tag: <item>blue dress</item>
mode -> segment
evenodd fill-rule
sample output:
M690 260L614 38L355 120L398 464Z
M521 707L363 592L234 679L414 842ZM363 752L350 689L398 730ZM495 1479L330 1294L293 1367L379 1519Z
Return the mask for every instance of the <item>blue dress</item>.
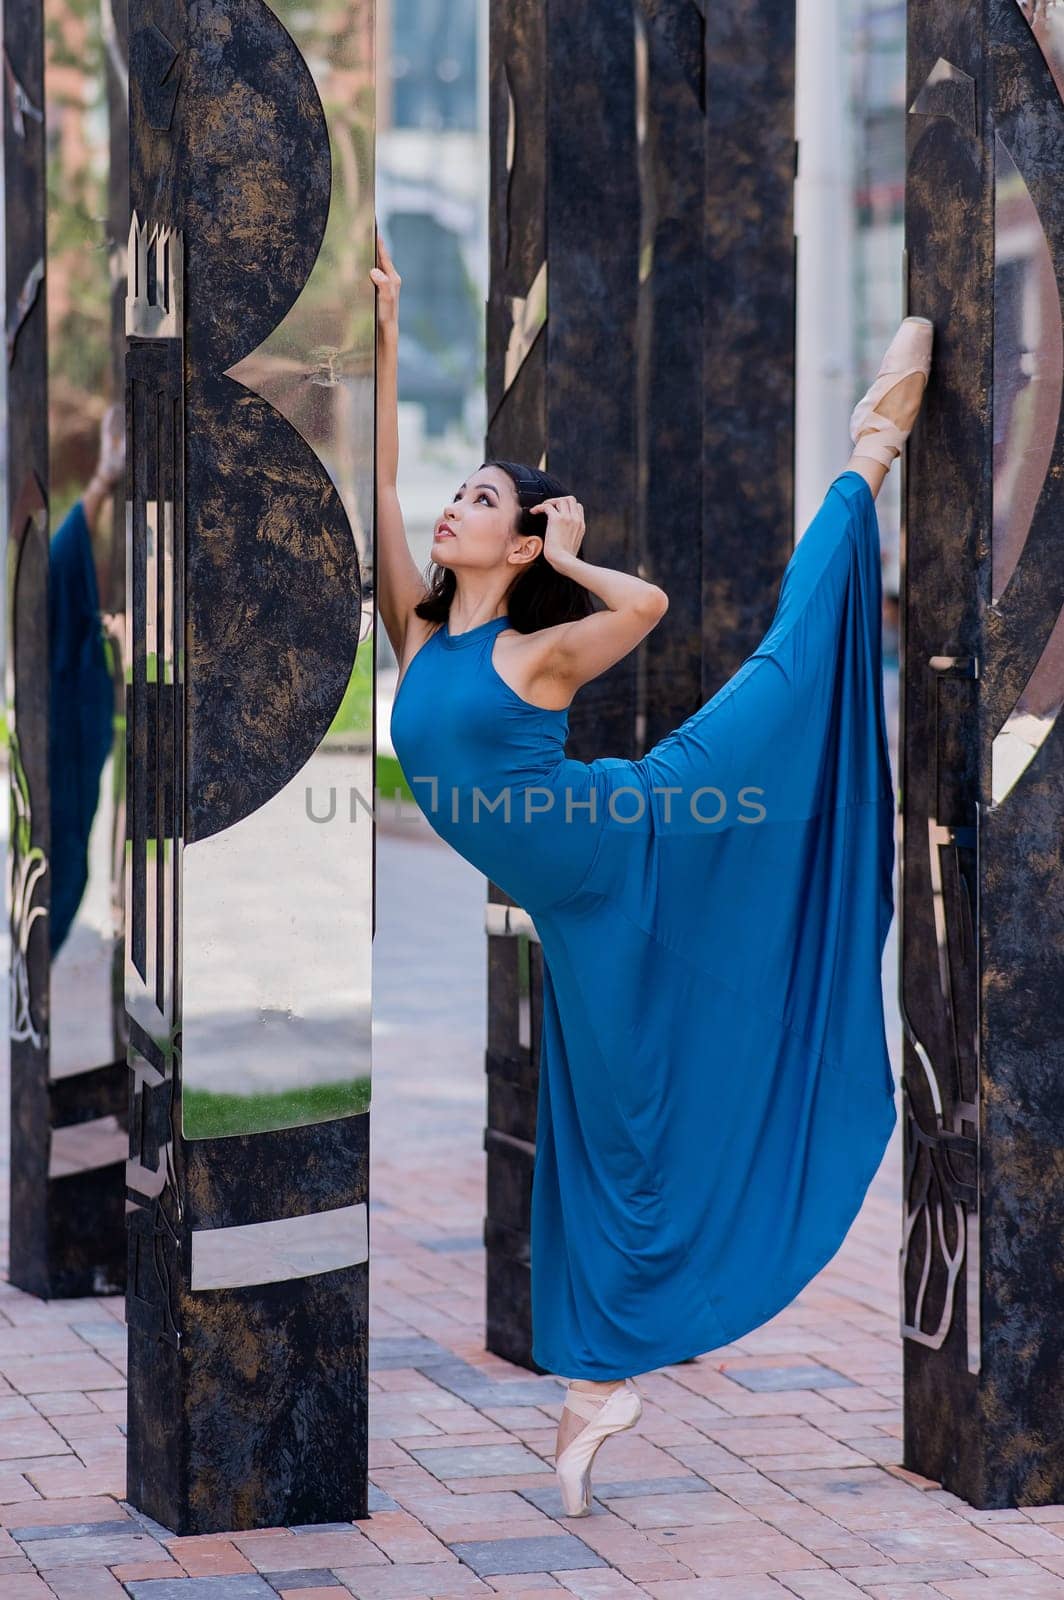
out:
M509 620L499 617L455 636L439 628L408 663L392 713L391 739L403 770L432 827L530 914L543 945L543 1016L531 1238L533 1356L542 1367L567 1378L611 1379L644 1373L736 1340L786 1306L840 1247L881 1160L896 1117L881 990L881 955L893 912L894 802L881 678L881 577L878 526L871 491L858 473L840 474L788 561L769 631L725 686L637 760L605 756L586 763L565 757L568 711L536 708L505 684L492 664L493 641Z
M106 657L91 539L82 501L77 500L50 540L48 578L50 711L49 716L51 843L50 955L53 960L69 934L88 883L90 837L99 802L101 775L114 741L115 691Z

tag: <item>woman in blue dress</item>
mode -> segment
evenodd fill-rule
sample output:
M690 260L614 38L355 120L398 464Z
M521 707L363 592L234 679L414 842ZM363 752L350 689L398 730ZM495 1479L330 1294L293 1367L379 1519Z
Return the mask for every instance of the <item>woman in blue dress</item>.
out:
M403 772L434 829L529 914L543 947L543 1010L531 1235L533 1354L539 1365L568 1379L554 1459L564 1511L577 1517L590 1511L590 1463L601 1441L637 1421L642 1405L632 1377L736 1341L789 1303L840 1246L878 1166L897 1117L882 1005L881 957L893 910L894 804L881 675L881 564L874 498L916 419L929 370L932 329L926 318L905 318L850 423L855 449L787 563L769 631L724 687L636 761L611 755L581 763L563 753L573 694L635 648L665 614L669 599L657 585L581 558L584 521L579 501L549 474L516 462L488 461L469 474L437 521L427 577L411 558L397 493L396 387L399 275L379 242L377 533L380 613L400 666L390 732Z

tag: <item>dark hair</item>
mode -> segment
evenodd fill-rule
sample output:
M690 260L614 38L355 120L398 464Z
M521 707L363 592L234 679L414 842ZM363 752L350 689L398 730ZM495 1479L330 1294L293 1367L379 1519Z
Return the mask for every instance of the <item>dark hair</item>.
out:
M531 563L521 569L506 598L510 626L523 633L587 616L595 610L589 591L575 580L554 570L541 551ZM481 464L505 471L515 486L519 508L515 532L520 536L534 534L543 537L546 519L542 513L533 515L529 508L546 499L564 496L569 492L558 479L544 471L520 463L490 459ZM446 622L458 582L454 571L430 561L428 574L429 592L414 608L416 614L429 622Z

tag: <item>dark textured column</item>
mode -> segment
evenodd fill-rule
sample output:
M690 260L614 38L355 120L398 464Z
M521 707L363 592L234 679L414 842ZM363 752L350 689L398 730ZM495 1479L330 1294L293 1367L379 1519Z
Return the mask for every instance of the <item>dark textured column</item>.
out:
M261 352L302 292L323 248L332 199L341 230L346 215L331 162L325 108L292 34L261 0L188 4L135 0L130 9L130 240L127 366L130 694L126 1001L130 1025L131 1157L128 1171L130 1382L128 1496L135 1505L182 1534L349 1519L366 1515L368 1112L218 1136L190 1137L189 1076L195 1046L190 1041L192 939L214 937L202 873L196 903L186 890L192 852L210 840L240 837L240 824L264 810L324 744L352 676L364 600L359 544L340 493L286 408L315 390L288 375L303 357L299 334L289 338L282 360ZM265 1025L289 1026L292 1052L353 1047L348 1016L306 1030L285 992L259 996L233 1051L271 1048ZM274 872L261 856L243 879L218 887L217 959ZM361 172L359 224L368 267L372 245L371 172ZM326 434L328 394L299 426ZM328 273L306 291L311 307L327 304ZM354 830L336 831L336 850L354 848ZM322 882L299 883L302 901L321 894ZM317 951L296 945L291 958L313 964ZM292 881L278 872L274 895L292 895Z
M595 4L575 9L547 0L492 6L491 75L491 280L488 310L488 453L546 465L582 500L588 517L583 553L593 562L640 573L670 593L670 611L641 647L582 689L570 714L569 755L637 757L703 703L737 668L767 627L792 543L794 262L793 3L787 0L705 7L693 0L636 0L631 9ZM489 988L488 1098L487 1341L493 1351L531 1366L528 1229L539 1055L540 951L529 918L492 884L487 909Z
M925 410L909 451L903 549L901 957L905 1173L901 1290L905 1359L905 1463L981 1507L1050 1503L1064 1499L1064 1452L1058 1427L1064 1324L1057 1266L1064 1195L1059 1133L1064 1121L1064 898L1060 893L1064 755L1055 725L1064 699L1064 432L1061 427L1064 207L1059 164L1064 141L1064 54L1048 28L1045 6L998 0L959 10L935 0L916 0L908 12L908 309L936 321L935 362Z
M6 691L13 826L9 842L8 901L11 935L11 1171L10 1278L20 1288L45 1297L113 1292L123 1285L122 1165L114 1153L116 1118L124 1117L125 1063L96 1057L53 1072L54 1005L73 1006L94 999L106 1024L111 1002L105 988L92 998L51 993L50 927L52 851L51 784L73 782L68 752L49 750L49 507L47 272L43 16L39 0L18 0L4 10L5 89L4 94L8 515Z

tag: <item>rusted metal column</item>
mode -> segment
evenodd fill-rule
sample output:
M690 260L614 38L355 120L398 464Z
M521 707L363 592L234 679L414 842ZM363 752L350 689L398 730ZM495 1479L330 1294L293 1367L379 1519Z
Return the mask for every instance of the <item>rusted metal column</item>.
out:
M936 0L912 0L909 10L907 230L909 309L936 321L936 352L927 403L909 452L903 549L901 951L905 1180L901 1291L905 1360L905 1463L983 1508L1054 1502L1064 1499L1064 1461L1058 1424L1064 1321L1058 1265L1064 1197L1060 1131L1064 1121L1064 895L1060 894L1064 759L1057 721L1064 698L1064 436L1061 425L1064 205L1059 166L1064 142L1064 9L1054 0L989 0L961 10Z
M491 280L488 310L488 453L543 465L565 482L587 508L586 555L596 562L638 572L670 593L670 611L641 647L581 691L570 716L569 755L637 757L707 699L736 669L768 626L780 575L792 548L794 273L794 0L704 6L691 0L637 0L630 10L598 3L575 9L550 0L496 1L491 18ZM531 1366L528 1234L539 1042L540 968L534 929L492 884L487 909L489 975L487 1264L489 1349Z
M182 1534L349 1519L367 1511L368 1077L372 832L354 797L372 797L370 590L373 468L372 6L332 7L324 18L295 5L134 0L130 10L130 225L126 371L129 666L126 991L132 1107L129 1169L129 1500Z
M49 370L91 365L96 350L69 352L48 331L48 283L57 263L65 279L73 252L55 237L74 211L60 132L53 182L46 184L46 75L44 19L40 0L18 0L4 11L7 438L6 692L13 827L9 843L7 889L11 936L11 1281L45 1298L113 1292L124 1282L125 1248L122 1206L126 1072L120 1040L116 1039L113 970L119 940L110 920L117 874L106 836L112 819L110 767L98 785L96 829L104 847L79 853L83 808L91 805L89 769L120 729L120 687L110 687L102 629L94 635L80 606L92 557L85 519L69 520L57 543L52 494L69 495L70 451L49 437ZM112 104L111 127L124 134L124 119ZM85 393L77 399L99 404L103 397Z

